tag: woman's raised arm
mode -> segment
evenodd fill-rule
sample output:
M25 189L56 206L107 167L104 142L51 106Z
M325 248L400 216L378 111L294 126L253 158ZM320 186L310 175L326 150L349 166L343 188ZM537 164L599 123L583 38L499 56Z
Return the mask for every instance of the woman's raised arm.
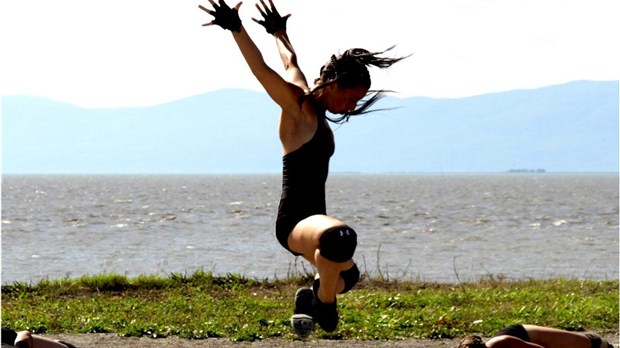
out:
M261 7L257 2L256 6L264 20L251 19L266 28L267 33L271 34L275 37L277 46L283 63L286 70L286 79L305 90L308 90L308 85L305 76L298 65L297 56L288 36L286 29L286 25L288 18L292 15L288 14L282 17L279 13L271 0L269 0L269 7L265 4L264 0L260 0Z
M223 0L219 0L219 4L216 4L213 0L209 0L214 10L210 10L200 5L200 8L214 17L213 21L202 25L208 26L214 24L231 31L233 37L250 69L266 91L274 101L284 109L296 106L299 94L304 92L299 90L296 86L286 81L277 73L266 64L262 54L244 28L238 15L238 11L242 3L240 1L234 8L230 8Z

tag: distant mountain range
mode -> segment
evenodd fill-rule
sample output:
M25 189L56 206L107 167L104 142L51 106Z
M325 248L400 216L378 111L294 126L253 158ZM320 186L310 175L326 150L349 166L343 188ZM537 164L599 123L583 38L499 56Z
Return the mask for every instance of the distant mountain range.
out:
M331 172L497 172L544 169L548 172L619 172L619 81L577 81L571 83L530 90L518 90L457 99L437 99L422 97L401 98L387 97L378 103L377 108L390 109L352 118L350 122L341 126L333 125L337 147L331 166ZM72 173L76 174L277 173L281 171L281 150L277 134L279 109L265 93L242 90L222 90L151 107L87 109L32 96L7 96L2 98L2 148L3 174L45 174Z

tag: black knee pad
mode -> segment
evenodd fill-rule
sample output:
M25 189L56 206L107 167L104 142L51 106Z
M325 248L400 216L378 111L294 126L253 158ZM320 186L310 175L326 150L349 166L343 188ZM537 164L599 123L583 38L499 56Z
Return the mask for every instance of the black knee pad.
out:
M347 226L341 226L332 228L324 232L319 241L320 254L327 259L334 262L342 263L352 259L357 245L357 234L353 229Z
M347 270L340 273L340 276L343 278L344 282L344 286L345 284L343 291L339 294L343 294L351 290L358 281L360 277L360 272L357 266L358 265L353 264L355 265L351 268Z

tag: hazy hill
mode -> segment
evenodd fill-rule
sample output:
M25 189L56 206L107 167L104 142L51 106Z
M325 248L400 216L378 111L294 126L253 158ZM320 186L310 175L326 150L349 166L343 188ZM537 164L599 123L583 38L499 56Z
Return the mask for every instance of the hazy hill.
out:
M332 171L371 172L498 172L516 168L541 168L555 172L618 171L619 81L600 82L579 81L535 90L519 90L458 99L436 99L416 97L402 99L390 97L380 102L377 108L396 108L354 118L347 124L334 127L338 150L332 161ZM107 109L85 109L38 97L20 96L3 97L2 110L3 173L248 173L280 171L281 151L277 135L278 109L265 93L242 90L223 90L152 107Z

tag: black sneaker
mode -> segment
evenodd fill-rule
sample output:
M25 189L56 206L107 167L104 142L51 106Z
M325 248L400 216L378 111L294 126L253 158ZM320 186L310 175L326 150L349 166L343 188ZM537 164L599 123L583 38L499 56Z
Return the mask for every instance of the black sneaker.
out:
M330 304L326 304L321 301L318 296L318 289L320 285L320 279L315 279L313 286L313 290L315 309L315 314L314 318L316 322L320 325L323 330L327 332L334 332L338 324L339 318L336 300Z
M305 314L310 316L314 316L314 296L313 292L311 288L301 288L296 291L295 297L295 305L294 314Z
M307 338L314 329L314 307L313 303L314 299L314 295L311 288L301 288L297 290L295 297L295 305L294 314L291 318L291 325L296 333L303 338Z

